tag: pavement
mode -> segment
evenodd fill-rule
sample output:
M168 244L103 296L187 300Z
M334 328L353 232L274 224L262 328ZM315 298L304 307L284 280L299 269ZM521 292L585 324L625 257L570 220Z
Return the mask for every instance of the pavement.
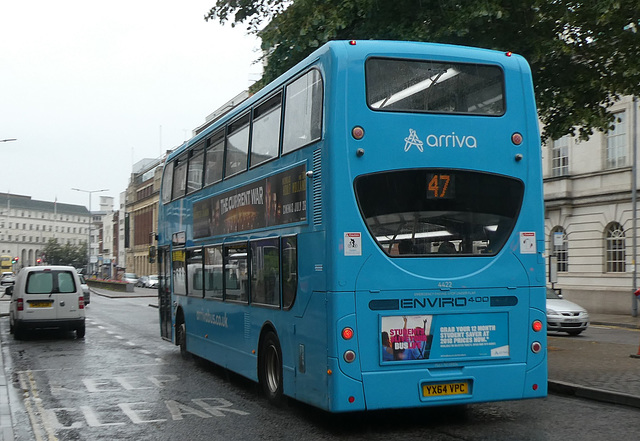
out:
M550 394L560 394L640 408L640 317L624 315L590 314L591 325L595 325L626 328L638 330L638 344L630 344L590 341L582 336L570 337L565 334L549 334L548 343L548 385ZM2 347L0 341L0 441L13 441L14 437L8 392L9 380L4 369ZM113 298L149 297L149 306L157 307L157 291L138 287L134 293L121 293L91 288L92 294ZM0 297L0 317L8 315L9 305L9 298Z

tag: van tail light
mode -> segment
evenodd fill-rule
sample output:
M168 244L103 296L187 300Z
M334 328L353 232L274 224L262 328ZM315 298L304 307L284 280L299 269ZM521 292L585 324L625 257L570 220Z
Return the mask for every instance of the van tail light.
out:
M85 297L81 296L79 298L79 303L78 305L79 309L84 309L85 305L84 298Z
M17 311L23 311L24 309L24 300L22 298L18 298L17 301Z

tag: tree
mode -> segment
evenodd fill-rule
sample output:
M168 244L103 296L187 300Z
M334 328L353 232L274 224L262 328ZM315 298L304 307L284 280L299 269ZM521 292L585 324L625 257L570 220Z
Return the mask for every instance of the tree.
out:
M622 95L640 95L640 3L636 0L595 0L587 2L564 0L533 0L529 2L515 2L511 0L483 0L464 2L457 0L328 0L319 2L315 0L218 0L204 19L246 24L248 31L260 37L267 64L259 86L265 85L327 41L335 39L387 39L425 41L475 46L505 51L509 50L524 56L531 65L540 117L545 126L544 137L556 139L566 134L576 135L586 140L595 130L606 131L615 120L609 108Z
M52 265L70 265L78 268L84 266L88 263L87 254L87 246L85 241L78 245L72 245L68 243L64 245L60 245L55 237L48 240L48 241L43 250L46 262Z

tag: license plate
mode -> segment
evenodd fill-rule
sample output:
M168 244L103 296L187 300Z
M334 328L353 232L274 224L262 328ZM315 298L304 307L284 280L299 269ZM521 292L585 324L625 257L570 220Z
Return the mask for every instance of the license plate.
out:
M422 387L422 395L425 397L429 397L442 396L453 395L468 394L468 382L460 382L458 383L432 384L424 384Z
M51 307L52 303L51 301L30 301L32 302L28 302L31 308L40 308Z

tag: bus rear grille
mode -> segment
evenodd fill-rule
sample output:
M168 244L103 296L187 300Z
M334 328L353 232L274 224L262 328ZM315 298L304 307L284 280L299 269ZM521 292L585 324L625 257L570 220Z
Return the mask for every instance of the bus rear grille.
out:
M313 154L313 221L314 225L322 225L322 202L321 195L322 185L321 149L316 149Z

